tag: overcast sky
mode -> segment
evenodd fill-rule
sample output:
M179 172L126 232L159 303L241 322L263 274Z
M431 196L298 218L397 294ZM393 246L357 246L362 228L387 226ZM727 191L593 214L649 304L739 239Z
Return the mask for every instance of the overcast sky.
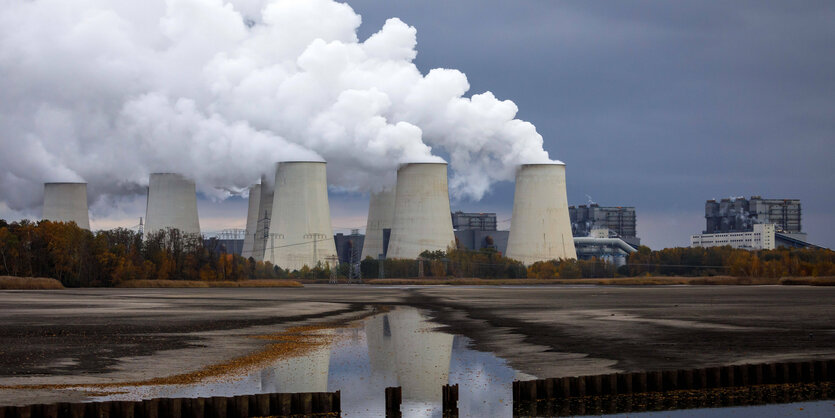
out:
M360 42L380 30L387 18L396 17L417 29L417 67L425 74L432 68L455 68L466 74L471 87L467 95L491 91L497 98L513 100L520 109L516 117L534 123L551 157L566 162L569 203L637 207L639 237L652 248L689 245L689 236L704 229L704 201L713 198L760 195L766 198L796 198L802 200L804 228L812 243L835 248L835 171L832 167L835 141L835 1L629 1L357 0L348 2L361 17ZM245 226L246 201L237 197L220 202L201 197L199 208L204 231ZM334 229L364 227L367 204L366 194L330 192ZM499 181L480 201L452 200L453 210L498 212L500 221L510 219L514 184ZM92 227L134 226L145 209L145 195L119 201L117 210L92 208ZM38 216L33 211L12 211L0 201L0 217ZM12 148L4 141L3 152Z
M437 67L457 68L467 74L473 93L489 90L501 98L513 100L520 108L518 117L535 123L552 157L566 162L569 204L585 204L589 196L600 205L636 206L639 236L653 248L689 244L689 235L704 229L704 202L708 199L735 196L802 199L803 225L813 243L835 248L835 23L835 2L827 1L519 1L464 0L454 1L386 1L360 0L348 2L363 16L362 35L370 34L390 15L418 28L418 66L424 70ZM503 184L480 203L452 203L455 208L496 210L509 216L512 206L512 184Z

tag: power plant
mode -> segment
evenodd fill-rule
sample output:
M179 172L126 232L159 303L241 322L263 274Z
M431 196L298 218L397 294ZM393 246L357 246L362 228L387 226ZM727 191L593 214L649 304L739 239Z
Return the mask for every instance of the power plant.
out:
M44 194L42 219L59 222L75 222L78 227L88 230L90 229L87 196L87 183L44 183Z
M200 234L200 230L196 199L196 189L194 181L184 178L181 174L171 173L154 173L150 175L147 199L145 226L145 236L169 229L177 229L186 234Z
M407 163L398 168L395 195L395 211L390 240L387 252L387 258L415 259L425 250L434 251L456 246L451 222L446 163Z
M254 253L254 243L256 234L261 188L261 184L254 184L249 188L248 206L245 235L241 255L245 258L253 257Z
M364 241L361 259L369 257L376 259L381 255L385 257L387 248L390 238L395 212L395 189L393 188L371 194Z
M507 257L518 260L528 265L540 261L546 261L554 259L577 259L569 217L564 164L558 164L524 164L517 170L511 225L507 248Z
M275 215L270 222L269 231L269 239L265 253L264 260L285 269L297 270L306 265L312 268L321 262L335 264L337 256L330 219L330 211L327 191L326 162L297 161L277 163L274 195L271 213Z
M271 172L271 175L261 177L260 193L256 221L255 233L253 239L253 252L252 257L257 261L263 261L265 256L265 250L270 237L270 223L273 207L275 174Z

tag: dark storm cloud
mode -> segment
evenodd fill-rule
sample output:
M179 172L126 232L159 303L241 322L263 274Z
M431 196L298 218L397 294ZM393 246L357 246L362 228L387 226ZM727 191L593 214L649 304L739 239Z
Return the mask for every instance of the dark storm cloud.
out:
M360 1L348 2L364 17L359 36L367 36L381 26L385 18L396 16L418 29L418 65L424 72L436 67L457 68L467 74L474 93L490 90L500 98L513 100L519 107L519 117L535 124L552 156L568 163L569 202L582 205L590 195L601 204L637 206L640 233L651 246L687 245L688 236L704 227L702 207L705 199L757 194L765 197L802 199L805 228L814 243L835 247L835 226L832 158L835 153L835 23L835 2L783 2L549 1L395 1ZM481 203L458 203L463 209L484 207L509 213L512 202L512 185L500 185Z

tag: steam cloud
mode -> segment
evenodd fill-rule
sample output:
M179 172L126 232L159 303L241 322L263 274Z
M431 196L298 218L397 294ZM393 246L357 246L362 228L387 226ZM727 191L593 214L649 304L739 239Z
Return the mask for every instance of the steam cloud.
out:
M123 1L111 0L38 0L25 2L6 0L0 14L0 205L22 211L40 206L43 181L87 181L93 199L140 193L151 172L179 172L196 180L200 192L222 199L245 188L282 160L327 160L330 186L350 190L373 190L391 181L399 163L414 161L441 161L431 150L443 150L450 158L450 190L455 197L480 199L495 181L512 179L516 164L551 161L533 124L516 119L517 107L513 102L497 100L491 92L464 97L470 87L464 74L454 69L434 69L424 76L412 62L416 56L416 29L393 17L376 33L360 43L356 32L362 20L348 5L330 0L217 1L213 0Z

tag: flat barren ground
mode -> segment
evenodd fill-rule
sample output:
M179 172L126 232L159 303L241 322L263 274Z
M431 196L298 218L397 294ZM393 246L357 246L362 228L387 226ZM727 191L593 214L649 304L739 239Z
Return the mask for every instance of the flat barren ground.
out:
M352 285L308 285L303 288L120 289L77 289L30 291L0 291L0 404L16 404L84 398L83 391L74 396L47 386L38 390L14 388L23 385L94 384L138 381L191 372L263 349L265 341L247 337L279 332L292 326L344 323L385 306L408 305L423 309L449 332L471 337L475 349L494 352L522 372L541 377L656 369L699 367L737 363L835 357L835 288L796 286L595 286L467 287L463 286L391 287Z

